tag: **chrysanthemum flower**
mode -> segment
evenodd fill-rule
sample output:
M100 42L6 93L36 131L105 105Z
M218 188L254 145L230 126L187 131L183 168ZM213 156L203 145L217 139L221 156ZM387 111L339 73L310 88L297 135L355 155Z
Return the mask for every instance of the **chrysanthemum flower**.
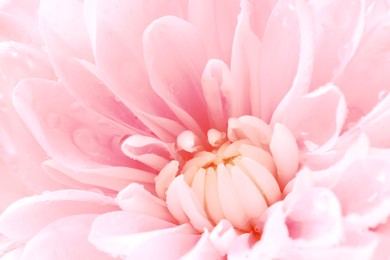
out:
M390 254L390 176L390 97L386 94L390 86L390 6L386 0L230 0L226 1L202 0L42 0L20 1L0 1L0 140L1 144L0 249L4 259L350 259L386 259Z

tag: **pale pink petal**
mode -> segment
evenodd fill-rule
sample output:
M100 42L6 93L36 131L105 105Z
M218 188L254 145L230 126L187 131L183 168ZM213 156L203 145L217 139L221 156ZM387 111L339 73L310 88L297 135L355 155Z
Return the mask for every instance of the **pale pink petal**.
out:
M27 241L44 227L54 221L60 218L72 215L81 214L99 214L114 210L118 208L112 198L99 194L91 192L74 190L58 190L60 191L48 192L34 196L22 199L14 203L4 211L0 218L0 232L13 239L19 241Z
M173 223L177 222L172 216L169 212L167 208L166 202L156 197L144 189L142 185L137 184L133 183L118 193L116 200L119 206L125 211L134 212L151 216Z
M240 235L236 238L232 244L229 249L228 254L229 259L236 260L244 259L249 257L250 256L249 252L252 245L251 241L252 237L250 233L245 233Z
M88 236L93 221L99 215L89 214L84 214L65 217L57 220L44 228L37 234L28 241L23 251L21 259L90 259L103 260L116 259L116 258L100 251L88 242Z
M230 141L236 141L242 139L247 139L253 144L259 147L265 144L269 144L271 140L272 132L271 128L265 122L260 119L256 117L250 116L242 116L238 118L230 118L228 122L228 128L227 133Z
M390 252L388 246L390 242L390 221L386 221L386 223L380 225L374 229L372 230L374 231L379 235L380 241L378 245L378 249L376 250L376 254L374 258L379 259L383 259L387 256L388 256Z
M115 3L99 0L87 0L84 7L85 17L88 30L90 36L99 73L104 82L115 95L121 101L137 115L142 122L146 125L158 136L166 141L175 138L170 134L165 133L177 130L177 127L172 120L177 120L165 103L161 100L151 88L145 68L142 50L142 36L146 28L153 20L165 15L173 14L186 16L186 5L185 1L162 0L150 2L144 0L130 1L120 1ZM158 122L168 117L170 120L165 119L166 122Z
M65 185L70 189L90 190L99 189L100 192L104 192L104 194L109 194L113 192L112 190L108 189L106 189L96 186L83 183L80 182L71 177L66 173L70 172L73 173L74 171L67 169L62 166L61 166L55 161L50 159L45 161L41 164L42 168L52 179L58 183Z
M145 188L151 191L154 191L154 182L155 174L150 172L138 169L117 166L115 167L108 167L103 165L99 165L95 168L79 168L70 169L53 160L48 160L43 163L42 168L54 179L59 178L61 174L70 178L81 186L107 189L113 193L113 191L119 191L126 187L130 183L136 183L143 184Z
M14 0L10 1L6 0L0 3L0 10L15 15L24 19L25 20L31 20L30 22L35 20L40 3L40 0L32 0L27 2L23 0Z
M258 1L247 0L243 1L242 2L248 10L250 14L250 27L252 31L256 34L258 38L262 41L263 37L268 21L273 9L277 3L279 1L275 0L262 0Z
M362 117L360 121L353 125L345 134L346 138L353 138L353 136L361 134L363 131L368 137L372 146L384 148L390 147L390 139L387 133L390 128L390 95L386 95L366 116Z
M192 153L198 151L200 147L201 148L202 148L201 144L201 140L191 131L187 130L184 130L177 138L176 144L178 150L184 150L184 151Z
M390 84L390 74L386 72L390 69L388 61L389 57L390 35L389 17L383 17L368 31L364 35L355 54L343 72L334 82L339 86L345 97L350 111L348 121L355 122L362 116L366 114L388 93Z
M84 105L98 113L123 125L132 130L130 134L148 134L149 131L145 127L120 100L111 93L99 78L97 69L95 65L86 61L75 58L71 58L65 63L66 69L65 75L66 79L66 87L73 96Z
M325 164L318 158L319 164L315 164L312 171L308 170L310 174L309 174L316 186L326 187L331 189L335 186L348 168L354 161L367 158L369 154L370 148L368 138L364 135L359 136L351 142L347 144L347 147L343 150L342 154L339 158L328 165Z
M209 238L210 234L207 230L203 232L200 238L196 243L192 249L189 249L191 250L179 259L186 260L209 259L211 259L219 260L224 259L222 257L212 244L210 242Z
M374 158L370 159L366 158L366 159L353 162L344 172L342 176L333 189L335 193L340 201L343 210L343 214L347 216L347 221L361 227L374 227L387 220L390 215L390 178L388 173L390 168L390 164L384 160Z
M67 166L76 168L81 166L103 164L122 166L135 164L123 154L120 149L120 141L123 136L127 135L127 129L111 121L100 116L84 107L72 98L61 85L51 81L35 79L23 81L19 83L14 93L13 102L19 114L27 125L29 126L33 134L44 150L53 158Z
M65 80L64 73L66 73L66 64L69 58L76 57L90 61L94 60L91 48L83 18L83 4L81 1L71 0L64 2L60 0L43 0L40 4L39 12L40 20L40 28L42 37L46 44L47 50L57 74Z
M23 197L27 196L32 195L32 191L25 186L18 178L14 176L9 172L8 168L2 160L0 160L0 180L1 178L0 187L0 213L4 211L11 203Z
M117 211L102 215L94 221L89 237L89 241L97 247L98 249L116 256L127 256L127 259L149 259L153 258L166 259L176 259L187 252L196 242L199 238L192 227L188 224L177 226L173 224L154 217L137 213L122 211Z
M23 252L21 248L20 248L13 250L9 252L4 252L4 255L1 254L3 253L2 251L0 255L2 258L0 259L5 260L11 260L20 259L22 255L22 251Z
M9 13L5 13L1 12L0 15L0 41L11 41L29 43L27 44L36 43L39 41L38 32L35 24L31 24L30 22L25 20L20 17L13 15Z
M269 77L262 77L261 87L265 90L272 89L277 85L277 91L268 91L272 96L262 95L262 106L268 108L268 111L262 113L263 119L268 120L272 115L272 122L278 122L281 116L288 112L287 106L296 96L300 96L307 93L310 85L314 54L313 18L306 1L299 0L294 3L290 0L278 1L278 3L270 17L269 23L264 35L264 47L267 51L267 55L263 60L262 75L266 74ZM278 37L279 30L284 31L287 37L283 38ZM266 36L268 31L271 36ZM274 75L276 71L279 75ZM283 71L279 70L283 67Z
M291 241L289 238L289 232L287 227L285 223L285 215L282 208L283 204L281 203L277 203L269 208L268 213L263 216L261 224L263 224L262 235L261 240L252 247L251 254L247 252L248 255L252 255L252 258L257 259L270 259L280 257L280 254L287 258L285 248L291 245ZM243 237L239 247L245 247L245 241ZM234 252L240 256L236 248L235 250L233 246ZM250 237L248 235L247 239Z
M212 59L208 61L208 62L203 72L201 81L202 85L203 94L207 105L208 112L208 116L210 123L210 127L217 129L221 131L226 130L226 122L228 118L231 114L231 103L234 98L235 90L235 85L230 71L226 64L219 60Z
M0 154L2 159L8 168L4 174L10 174L14 176L27 187L32 191L38 192L62 188L65 186L57 184L43 172L40 165L47 157L45 153L37 143L16 112L11 102L14 89L18 81L27 77L32 77L53 78L53 73L46 56L40 51L30 46L12 42L2 42L0 45L0 84L1 88L0 109L0 119L1 123L0 134Z
M215 228L210 232L206 229L197 243L191 251L186 254L183 258L187 260L200 258L205 259L223 259L230 247L234 243L237 236L237 233L229 222L225 220L221 220Z
M145 63L153 90L163 99L186 128L192 131L199 137L205 137L203 132L209 129L209 121L204 119L207 114L205 101L202 92L200 81L202 73L206 64L206 57L203 43L195 28L189 23L176 17L168 16L156 20L146 29L143 40L144 46ZM190 52L186 51L189 49L193 50Z
M231 70L235 85L234 95L232 95L230 100L231 104L230 116L235 117L250 114L260 116L259 105L261 96L260 89L260 47L260 42L256 35L251 31L250 24L250 6L244 5L238 18L238 22L233 42L231 64Z
M188 0L188 21L196 26L200 32L201 37L205 39L208 56L212 58L217 58L222 60L229 65L230 61L231 51L234 31L237 21L237 17L240 11L240 0L230 0L226 1L222 0Z
M280 122L284 124L293 134L297 140L301 149L316 153L328 150L334 146L337 141L343 127L347 113L346 103L342 94L336 86L331 85L327 85L316 90L306 95L294 98L291 101L286 108L287 113L281 117Z
M334 0L331 1L323 0L311 1L309 5L315 18L314 20L315 40L315 54L313 72L311 86L312 90L324 85L342 73L345 67L353 56L361 40L365 23L365 1L359 0L348 0L341 2Z
M298 244L304 247L312 247L314 246L329 247L339 244L343 239L344 232L342 225L342 217L341 206L336 196L330 190L323 188L315 188L301 194L301 195L298 199L291 201L287 201L285 206L286 216L286 225L289 231L289 237L293 239L298 246Z
M364 260L381 259L387 259L385 258L375 258L374 256L378 243L378 239L374 236L367 232L362 232L350 231L344 236L342 245L331 247L315 247L302 249L298 247L292 247L284 251L287 258L292 257L296 259L317 259L321 260L338 259L360 259Z

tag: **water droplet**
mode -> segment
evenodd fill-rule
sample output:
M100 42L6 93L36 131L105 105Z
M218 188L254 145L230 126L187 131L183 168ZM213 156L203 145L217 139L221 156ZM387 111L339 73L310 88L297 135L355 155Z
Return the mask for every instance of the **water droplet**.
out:
M345 60L348 60L352 53L353 49L351 44L344 44L343 46L339 48L338 53L338 58L340 62L344 63Z
M383 90L379 92L378 95L379 100L383 100L387 96L389 92L387 90Z
M73 136L73 140L76 146L82 150L84 152L92 156L95 156L99 154L98 149L99 151L99 145L98 141L96 137L92 131L86 128L81 128L74 131Z
M111 141L111 147L116 148L120 146L122 142L122 138L124 137L121 136L114 136Z
M19 54L19 53L14 50L12 50L8 53L14 58L18 58Z

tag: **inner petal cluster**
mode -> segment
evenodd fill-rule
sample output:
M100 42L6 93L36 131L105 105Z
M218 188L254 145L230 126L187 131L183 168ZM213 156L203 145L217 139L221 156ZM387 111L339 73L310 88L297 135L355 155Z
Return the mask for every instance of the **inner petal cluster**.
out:
M294 177L298 167L298 152L295 140L287 128L282 125L276 125L272 127L255 117L247 116L238 118L230 118L226 132L210 129L207 133L207 143L203 142L189 131L184 132L178 137L177 146L192 155L180 165L179 163L172 163L167 165L156 179L156 187L166 186L166 197L159 190L160 195L166 199L168 208L176 219L180 222L189 222L200 231L216 225L223 219L230 221L234 228L243 232L249 232L255 228L257 222L268 207L282 198L282 192L288 182Z

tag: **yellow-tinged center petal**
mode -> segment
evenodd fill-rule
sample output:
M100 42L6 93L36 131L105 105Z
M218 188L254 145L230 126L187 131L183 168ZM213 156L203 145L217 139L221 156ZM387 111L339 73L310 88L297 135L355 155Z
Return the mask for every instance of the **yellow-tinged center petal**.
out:
M268 207L282 198L282 191L286 185L294 176L298 168L298 150L294 138L287 128L281 125L277 125L272 128L259 119L251 116L245 116L235 119L230 119L226 133L213 129L209 130L207 134L208 140L207 148L203 148L196 139L195 135L186 130L177 138L177 147L193 154L191 158L183 162L179 168L173 167L169 164L161 172L156 181L157 193L167 201L168 208L179 221L184 220L193 223L199 223L196 218L202 218L203 223L206 218L209 222L202 227L197 226L200 232L210 224L215 226L223 219L228 220L238 231L249 232L254 229L259 219ZM201 205L197 213L186 211L187 206L182 206L189 203ZM184 192L190 192L191 196L179 193L178 185L184 185L190 187ZM183 201L183 197L192 198L187 201ZM180 216L175 216L176 212L180 212ZM180 180L175 181L180 174ZM186 214L186 219L181 215ZM179 211L176 207L181 207Z

